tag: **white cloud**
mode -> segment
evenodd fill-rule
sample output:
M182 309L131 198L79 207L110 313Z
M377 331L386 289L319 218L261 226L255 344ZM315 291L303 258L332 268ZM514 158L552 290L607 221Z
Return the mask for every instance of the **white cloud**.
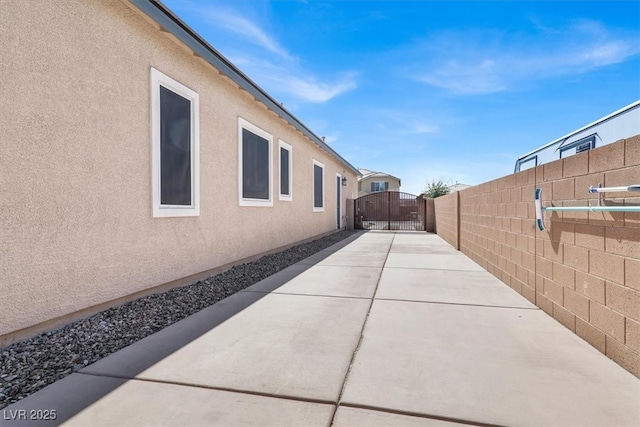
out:
M287 51L279 42L260 26L231 9L220 9L214 6L209 5L200 7L201 13L207 20L208 24L213 25L228 33L238 35L244 40L238 44L228 42L229 46L234 46L229 56L233 63L241 67L243 72L273 95L284 99L289 109L296 100L304 102L323 103L357 87L356 77L358 73L346 72L341 75L328 78L320 78L304 70L299 64L299 58ZM247 49L246 41L262 49Z
M322 103L329 101L331 99L356 87L355 77L355 73L348 73L334 82L324 82L318 81L314 76L307 76L301 77L284 72L266 77L282 85L280 89L285 90L290 95L309 102Z
M448 61L430 73L416 76L417 80L461 94L481 94L498 92L506 89L506 85L500 72L495 69L495 61L487 59L483 59L478 63L462 63L458 61Z
M456 32L448 31L433 35L418 46L413 46L414 55L422 59L415 65L412 74L415 80L448 90L456 94L487 94L513 89L519 82L585 73L594 69L622 62L640 53L640 46L637 42L638 34L615 33L607 30L603 25L595 21L579 20L564 28L550 30L536 25L537 34L525 37L522 33L512 34L490 30Z
M215 25L227 31L237 34L252 43L262 47L284 59L291 59L290 54L274 39L259 27L255 24L244 17L231 10L224 10L210 7L205 9L204 14L210 24Z
M412 128L413 132L416 133L423 134L434 133L438 131L439 127L427 123L421 122L414 122Z
M284 66L268 60L257 60L244 56L230 56L230 60L239 67L254 81L261 85L273 96L287 98L287 108L291 109L296 101L315 103L324 103L357 87L357 73L353 72L343 73L332 80L321 80L317 77L301 71L294 67Z
M635 53L630 45L622 41L614 41L590 47L583 51L581 56L582 62L588 64L590 63L592 67L603 66L618 63L623 61Z
M374 117L374 121L376 125L381 127L380 132L384 131L391 132L397 136L404 136L407 134L429 134L439 132L440 126L434 123L438 121L434 116L434 112L425 110L415 110L383 108L374 108L366 110L366 115ZM391 122L394 126L385 126Z

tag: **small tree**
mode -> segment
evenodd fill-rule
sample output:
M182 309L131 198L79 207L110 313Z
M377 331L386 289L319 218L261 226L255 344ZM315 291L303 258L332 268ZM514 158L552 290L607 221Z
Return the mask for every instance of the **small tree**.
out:
M424 191L423 196L427 198L435 198L446 195L446 194L450 193L450 189L448 185L441 179L437 180L432 180L431 183L427 183Z

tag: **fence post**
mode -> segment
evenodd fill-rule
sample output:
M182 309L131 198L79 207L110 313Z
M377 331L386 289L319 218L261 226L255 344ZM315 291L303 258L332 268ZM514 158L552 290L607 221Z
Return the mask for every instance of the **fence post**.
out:
M354 230L355 226L355 212L356 214L355 205L355 201L352 199L346 199L346 205L345 209L346 215L346 229L349 230ZM348 214L351 213L351 215Z
M390 198L391 193L389 192L387 193L388 197L388 205L387 203L388 210L388 214L387 218L388 224L387 230L391 230L390 224L391 210L391 200L390 202L391 196Z
M423 219L424 231L427 231L427 203L426 198L422 198L423 204Z

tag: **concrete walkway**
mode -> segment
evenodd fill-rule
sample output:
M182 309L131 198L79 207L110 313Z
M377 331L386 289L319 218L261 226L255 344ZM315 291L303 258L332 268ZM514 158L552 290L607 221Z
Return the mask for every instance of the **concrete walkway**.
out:
M564 425L640 426L640 380L631 375L435 235L422 233L367 232L358 234L204 310L90 366L5 409L0 424L17 426L55 424L86 426L211 426L343 426ZM56 410L56 420L48 423L33 423L31 410ZM6 420L23 416L28 420Z

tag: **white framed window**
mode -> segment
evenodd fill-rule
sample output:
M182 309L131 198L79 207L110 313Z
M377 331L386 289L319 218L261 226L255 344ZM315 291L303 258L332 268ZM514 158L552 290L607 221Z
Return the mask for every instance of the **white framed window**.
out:
M292 146L281 140L279 140L279 173L280 177L279 182L279 200L286 201L292 201L292 173L293 169L292 164Z
M389 185L389 183L385 181L375 181L371 182L371 192L377 192L388 191Z
M313 160L313 212L324 212L324 164L314 159Z
M273 160L272 145L273 139L272 135L243 119L239 118L238 130L239 136L238 148L239 152L239 206L260 206L264 207L273 206L272 187L273 176L272 165Z
M154 217L198 216L200 212L199 148L199 94L154 68L151 68L151 134L152 156L152 208Z

